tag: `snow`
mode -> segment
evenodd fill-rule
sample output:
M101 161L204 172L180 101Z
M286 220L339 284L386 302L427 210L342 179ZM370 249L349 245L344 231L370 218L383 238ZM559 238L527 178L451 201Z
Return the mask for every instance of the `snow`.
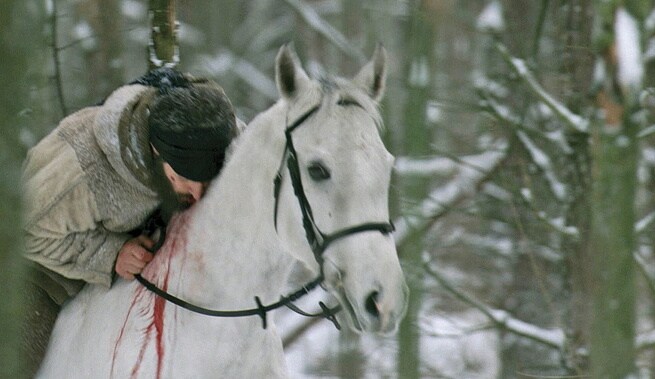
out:
M250 62L235 55L230 51L225 49L212 56L208 55L202 56L199 59L200 64L195 69L207 72L214 76L225 75L228 71L236 75L248 84L259 93L272 100L276 100L278 96L277 88L274 81L270 79L270 75L264 73Z
M497 44L497 49L517 75L525 82L530 90L567 124L571 128L579 132L587 133L589 128L589 121L571 111L562 103L550 95L539 83L527 66L524 60L512 57L505 46L501 44Z
M304 2L299 0L285 0L285 2L300 14L300 15L307 24L331 42L343 52L361 64L367 61L365 54L359 49L351 44L347 38L338 30L333 27L318 14L315 9L308 5Z
M499 323L505 328L515 334L535 340L546 344L557 349L564 349L565 335L561 329L547 329L536 326L514 318L507 312L503 310L490 310L490 313L493 317L495 322Z
M638 22L623 8L619 8L616 15L615 24L616 48L618 71L617 75L620 85L626 90L636 90L641 87L644 73L640 43L640 36Z
M121 6L121 10L123 15L132 20L140 20L144 17L142 16L147 13L147 9L146 5L138 1L134 0L124 0L120 2Z
M533 161L543 172L550 186L552 192L558 200L563 201L566 199L567 193L566 187L557 177L554 170L549 156L536 146L536 144L528 137L526 133L519 131L517 135L530 155Z
M54 6L53 1L55 0L46 0L45 3L45 8L46 14L50 16L53 14L54 10Z
M655 9L653 9L644 21L644 30L649 34L653 34L651 33L655 31Z
M505 25L502 13L502 7L500 1L493 0L485 7L478 17L477 22L477 29L481 31L494 32L499 32L504 31Z
M428 59L426 56L421 56L416 58L411 62L409 76L408 80L408 84L413 87L425 88L430 85L430 72L429 68Z
M395 162L394 169L397 174L404 175L413 175L428 176L441 175L443 176L452 174L456 169L457 165L452 159L440 157L436 157L428 159L415 159L407 157L398 157Z
M437 218L456 203L474 194L478 185L505 157L507 145L503 143L499 143L504 149L497 151L489 151L462 159L459 171L453 179L444 185L435 188L424 201L406 215L394 221L396 228L393 236L399 246L410 235L412 230L417 229Z
M445 313L434 314L425 309L419 315L421 334L420 338L422 370L425 374L435 373L446 374L450 377L467 378L496 378L500 369L499 335L497 330L490 328L485 316L475 310L449 314ZM322 319L311 326L299 339L285 347L285 355L291 378L303 379L338 378L334 355L345 346L355 354L361 353L363 372L360 377L372 379L393 376L396 367L398 343L397 336L385 337L368 334L356 336L346 330L338 331L328 322ZM309 320L285 310L278 310L276 316L276 322L284 341L288 333ZM312 309L317 308L306 304L315 303L325 295L317 292L309 295L303 302L303 308Z
M443 119L443 113L439 107L436 103L429 103L426 107L426 120L431 123L436 123Z
M655 212L651 212L640 220L635 224L635 232L637 233L641 233L645 231L648 226L652 224L655 219Z
M504 85L496 81L490 79L483 73L475 70L472 74L472 78L475 88L485 90L485 92L499 98L504 98L510 94L510 90Z
M97 42L94 36L93 30L91 26L85 21L81 21L76 24L73 30L73 35L74 39L79 40L82 48L87 51L94 50L97 46Z
M655 38L651 38L648 40L648 44L645 52L644 53L644 62L648 62L651 60L655 59Z

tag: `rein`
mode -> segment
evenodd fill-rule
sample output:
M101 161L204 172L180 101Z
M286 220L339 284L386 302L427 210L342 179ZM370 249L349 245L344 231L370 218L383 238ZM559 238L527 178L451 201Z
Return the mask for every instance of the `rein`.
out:
M285 306L297 313L307 317L322 317L327 319L333 323L338 330L341 327L336 319L336 313L340 310L340 306L331 309L322 302L319 302L322 312L315 314L306 313L297 308L292 302L307 294L316 287L323 281L323 277L319 277L288 296L281 296L280 300L269 305L263 305L259 297L255 295L256 308L230 311L214 310L194 305L183 300L161 289L141 276L140 274L135 274L135 278L146 288L155 294L174 304L193 312L209 316L230 318L231 317L244 317L256 315L261 318L263 328L267 329L267 313L278 308Z
M377 231L385 235L393 232L395 226L390 222L372 222L345 228L329 234L322 233L315 221L311 206L306 196L303 188L297 154L292 139L292 133L319 109L319 104L301 116L285 130L286 143L281 164L274 181L274 224L277 231L277 217L283 170L286 163L293 189L301 210L306 237L316 260L320 268L319 276L296 291L286 296L281 296L279 301L268 305L263 305L259 297L255 296L256 307L250 309L227 311L204 308L187 302L163 290L144 278L139 274L135 274L135 278L147 289L168 301L188 310L205 315L217 317L244 317L256 315L262 319L263 328L267 329L267 313L278 308L285 306L302 316L311 317L322 317L332 322L336 328L341 329L335 315L342 309L340 305L330 308L320 301L321 312L314 314L306 313L292 303L297 300L321 284L324 280L323 261L323 253L332 242L351 235L368 231ZM152 250L157 251L163 243L165 236L165 228L163 228L158 245Z

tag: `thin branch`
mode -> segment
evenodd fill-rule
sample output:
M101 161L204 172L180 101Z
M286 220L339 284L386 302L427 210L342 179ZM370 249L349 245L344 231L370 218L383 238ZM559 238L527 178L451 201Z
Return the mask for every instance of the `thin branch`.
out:
M362 64L367 60L366 55L359 49L353 46L339 31L334 28L327 22L310 6L304 3L300 0L285 0L285 2L298 12L308 25L331 42L348 56L354 59L357 63Z
M546 16L549 5L550 0L542 0L541 7L539 13L535 35L533 40L532 53L532 59L536 60L539 49L539 42L542 40L543 36L542 37Z
M512 317L509 313L503 310L492 309L473 297L457 289L451 284L440 274L432 269L426 261L424 264L425 270L429 276L433 278L450 293L460 300L472 306L481 312L493 323L498 327L512 333L529 339L559 350L563 350L565 341L565 333L560 329L544 329L517 319Z
M647 349L651 349L655 348L655 330L637 335L635 343L635 347L637 351L642 351Z
M52 15L51 22L52 44L52 52L54 68L54 77L60 108L64 117L68 114L64 96L61 71L61 66L59 58L59 50L57 46L58 42L57 37L58 23L57 16L57 1L52 1Z
M413 210L408 214L393 221L396 226L394 237L398 246L403 244L414 236L424 232L458 203L475 195L479 187L500 165L507 155L507 146L502 151L487 151L468 161L469 165L475 165L477 169L462 165L460 172L455 178L445 185L435 189Z
M547 216L544 211L539 210L534 203L531 195L521 191L521 199L526 206L531 210L536 218L537 219L545 224L549 228L554 231L561 234L572 238L577 241L579 240L580 236L580 232L576 227L572 226L566 225L559 219L553 219Z
M516 133L518 138L527 151L532 161L544 174L545 179L550 185L551 193L562 203L566 198L566 186L557 178L550 157L540 149L537 146L526 133L520 131Z
M644 232L650 225L652 225L655 220L655 210L644 217L635 224L635 232L636 234L640 234Z
M502 43L497 43L496 48L504 59L510 66L514 72L518 75L533 93L543 102L556 114L560 117L569 128L577 132L584 133L588 133L589 121L571 111L563 104L554 98L539 84L537 80L527 67L526 63L522 60L514 57L510 55L508 50Z
M634 257L637 268L642 274L650 291L653 298L655 298L655 275L648 269L647 264L643 257L638 253L634 252Z

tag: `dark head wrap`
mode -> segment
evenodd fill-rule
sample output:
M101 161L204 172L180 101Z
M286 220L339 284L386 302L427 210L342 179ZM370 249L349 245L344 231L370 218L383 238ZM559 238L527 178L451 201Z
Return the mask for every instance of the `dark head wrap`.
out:
M236 120L232 105L220 86L213 82L195 80L171 69L159 69L150 77L142 77L146 82L138 84L152 85L159 88L159 92L150 107L149 124L150 141L163 160L171 166L176 173L190 180L204 182L211 180L218 174L223 165L226 150L237 133Z
M150 135L150 141L165 162L169 164L176 173L190 180L201 182L209 181L217 175L222 167L225 156L225 152L230 142L228 138L217 133L210 129L196 129L179 132L169 130L153 129Z

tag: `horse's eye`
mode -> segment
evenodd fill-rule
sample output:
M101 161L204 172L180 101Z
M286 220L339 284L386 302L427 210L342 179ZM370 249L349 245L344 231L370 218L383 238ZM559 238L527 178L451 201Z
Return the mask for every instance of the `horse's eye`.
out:
M326 180L330 178L330 172L322 163L318 162L312 162L308 168L309 175L313 180L317 181L321 181Z

